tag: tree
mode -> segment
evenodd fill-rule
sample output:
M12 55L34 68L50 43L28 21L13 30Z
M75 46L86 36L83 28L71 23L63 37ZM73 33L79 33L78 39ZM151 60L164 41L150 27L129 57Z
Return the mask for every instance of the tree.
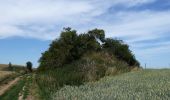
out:
M30 72L32 72L32 64L29 60L26 64L27 70Z
M126 44L121 40L107 38L106 40L105 38L105 43L103 44L103 48L107 50L111 53L113 54L119 59L124 61L128 64L130 65L128 66L137 66L139 67L140 65L138 61L136 59L134 55L131 50L130 50L128 45Z
M42 56L39 61L40 63L40 67L45 67L43 68L38 68L41 69L47 69L50 67L48 66L57 68L58 67L62 67L64 64L69 63L74 60L77 59L76 50L76 45L78 36L76 30L72 30L71 28L64 28L59 38L54 40L50 45L49 51L48 49L46 52L42 53Z
M11 62L10 61L8 67L11 72L13 69Z
M105 38L105 34L104 30L100 29L96 29L98 28L91 30L87 33L89 34L96 39L102 41L100 42L104 42Z

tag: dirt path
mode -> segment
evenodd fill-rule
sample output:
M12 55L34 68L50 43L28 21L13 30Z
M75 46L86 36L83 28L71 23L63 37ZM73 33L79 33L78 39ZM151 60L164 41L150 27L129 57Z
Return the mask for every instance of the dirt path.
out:
M35 81L35 74L30 74L32 75L27 76L26 81L26 83L22 89L22 91L20 91L19 95L18 100L40 100L37 88L38 88L38 87ZM27 92L28 93L24 99L24 93Z
M25 85L22 90L23 91L20 91L18 98L18 100L23 100L23 96L24 96L22 92L25 90Z
M15 79L11 81L6 84L0 86L0 97L2 95L14 85L18 82L20 78L15 78Z

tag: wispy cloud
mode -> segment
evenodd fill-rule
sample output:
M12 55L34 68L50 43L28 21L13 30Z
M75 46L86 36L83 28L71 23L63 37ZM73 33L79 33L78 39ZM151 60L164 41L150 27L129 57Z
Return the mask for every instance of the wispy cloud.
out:
M49 1L43 0L20 0L16 1L10 0L1 0L0 3L0 36L1 38L5 37L14 36L26 36L38 38L43 39L53 39L54 35L61 30L62 27L67 26L71 26L76 28L79 26L83 25L84 29L90 26L90 24L94 25L94 28L96 23L92 21L95 21L95 17L99 16L105 13L112 7L119 5L130 7L147 3L153 2L155 0L106 0L101 0L100 2L97 0L71 0L73 1L67 0L47 0ZM28 29L20 27L18 26L27 26ZM96 20L103 21L100 18ZM49 27L53 27L53 29L48 29ZM101 24L103 23L98 23Z

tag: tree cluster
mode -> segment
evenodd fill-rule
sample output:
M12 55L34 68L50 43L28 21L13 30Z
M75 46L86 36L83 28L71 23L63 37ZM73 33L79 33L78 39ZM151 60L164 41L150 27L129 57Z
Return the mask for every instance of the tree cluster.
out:
M78 35L77 31L70 28L64 28L64 29L61 33L60 37L59 38L54 40L50 45L50 48L42 54L42 56L39 61L40 62L40 66L39 69L42 70L48 69L51 68L60 68L64 66L62 65L68 64L74 61L75 60L79 59L85 54L88 52L96 52L105 51L115 55L118 59L125 61L130 66L139 66L139 62L136 59L134 55L130 50L128 45L123 42L123 41L110 38L105 38L105 34L104 30L100 29L97 29L91 30L86 33L80 34Z

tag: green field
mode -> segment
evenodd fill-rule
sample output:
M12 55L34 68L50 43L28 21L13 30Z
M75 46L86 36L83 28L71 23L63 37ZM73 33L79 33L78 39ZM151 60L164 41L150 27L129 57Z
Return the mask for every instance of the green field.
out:
M162 69L158 70L148 69L149 70L144 70L125 73L114 76L107 76L103 78L98 81L93 82L89 82L79 86L68 86L70 85L65 86L58 90L59 89L55 88L52 89L57 91L55 93L54 91L50 93L45 91L45 88L41 89L40 90L37 86L40 84L36 84L36 80L34 79L32 74L26 75L14 86L4 94L5 95L0 96L0 99L5 100L14 99L12 100L17 100L19 97L19 93L22 93L24 99L28 98L28 96L34 97L30 100L169 100L170 98L170 69ZM52 87L51 85L55 85L50 83L47 88ZM24 91L23 90L24 85L26 87ZM41 93L47 93L45 94L41 95L43 94ZM48 79L48 75L46 78Z
M53 95L53 99L56 100L166 100L170 99L170 70L164 69L160 70L146 70L137 72L133 72L127 73L113 77L112 76L103 78L99 81L95 82L87 83L84 85L78 87L66 86L61 89L54 94Z

